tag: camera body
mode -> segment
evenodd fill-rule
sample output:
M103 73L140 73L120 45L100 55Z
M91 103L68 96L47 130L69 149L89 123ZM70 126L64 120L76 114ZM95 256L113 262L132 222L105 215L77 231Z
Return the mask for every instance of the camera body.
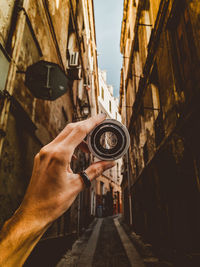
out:
M122 157L127 151L129 147L130 143L130 137L127 129L123 124L116 120L112 119L107 119L98 125L88 134L87 139L87 143L90 151L93 155L102 160L116 160Z

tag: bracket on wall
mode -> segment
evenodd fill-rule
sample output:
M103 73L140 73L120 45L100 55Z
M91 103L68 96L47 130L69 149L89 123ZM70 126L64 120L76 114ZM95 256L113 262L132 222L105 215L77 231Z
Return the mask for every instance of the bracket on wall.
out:
M152 27L154 25L150 24L138 23L138 26L147 26Z

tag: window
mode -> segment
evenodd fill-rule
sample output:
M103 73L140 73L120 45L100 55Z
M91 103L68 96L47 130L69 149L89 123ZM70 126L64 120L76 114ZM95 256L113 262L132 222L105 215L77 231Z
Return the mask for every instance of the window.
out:
M104 90L102 86L101 88L101 96L104 101Z
M109 100L109 111L112 112L111 100L110 102Z
M153 84L151 85L152 93L152 98L154 111L154 115L155 119L157 118L160 108L160 103L159 96L158 87Z

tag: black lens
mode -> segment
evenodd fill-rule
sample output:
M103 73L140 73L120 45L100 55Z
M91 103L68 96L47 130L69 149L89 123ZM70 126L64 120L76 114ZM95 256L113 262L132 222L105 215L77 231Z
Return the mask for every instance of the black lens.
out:
M99 158L104 160L111 160L116 159L122 156L127 149L129 145L129 135L127 129L119 122L115 120L109 119L110 120L106 120L99 125L89 134L88 139L88 145L91 152Z

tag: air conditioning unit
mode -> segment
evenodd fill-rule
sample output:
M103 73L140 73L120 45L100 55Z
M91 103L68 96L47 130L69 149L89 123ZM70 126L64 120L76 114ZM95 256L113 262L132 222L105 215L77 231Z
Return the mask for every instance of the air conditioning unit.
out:
M67 59L68 57L67 72L68 74L70 79L75 80L81 80L82 78L82 69L79 63L79 52L74 52L68 51Z
M69 52L68 65L69 68L78 67L79 65L79 52Z

